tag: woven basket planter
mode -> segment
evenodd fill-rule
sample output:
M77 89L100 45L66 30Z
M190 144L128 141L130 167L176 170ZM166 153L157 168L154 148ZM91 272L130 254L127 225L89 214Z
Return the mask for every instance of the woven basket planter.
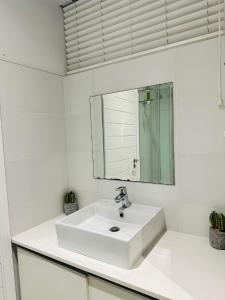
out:
M73 213L78 210L78 203L76 202L72 203L64 203L64 213L67 215L69 215Z
M209 234L210 245L214 248L221 250L225 250L225 232L222 232L217 229L210 227Z

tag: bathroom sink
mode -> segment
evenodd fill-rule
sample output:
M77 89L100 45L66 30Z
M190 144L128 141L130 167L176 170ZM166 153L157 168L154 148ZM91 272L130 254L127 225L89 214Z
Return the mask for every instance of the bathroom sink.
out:
M56 229L59 247L75 252L124 268L130 268L152 242L164 231L165 227L164 216L162 208L150 206L139 205L134 203L124 211L124 216L120 217L117 204L111 200L102 199L56 222Z

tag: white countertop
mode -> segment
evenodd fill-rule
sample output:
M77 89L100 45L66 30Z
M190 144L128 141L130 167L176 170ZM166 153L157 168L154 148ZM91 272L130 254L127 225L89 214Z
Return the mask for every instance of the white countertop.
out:
M79 254L68 251L58 247L56 233L54 223L58 218L49 221L16 236L11 240L16 244L77 268L124 286L161 300L166 300L170 299L177 300L211 300L216 299L221 300L225 300L225 251L216 250L210 247L207 238L203 238L171 231L167 231L156 245L145 257L143 256L139 263L131 270L122 269Z

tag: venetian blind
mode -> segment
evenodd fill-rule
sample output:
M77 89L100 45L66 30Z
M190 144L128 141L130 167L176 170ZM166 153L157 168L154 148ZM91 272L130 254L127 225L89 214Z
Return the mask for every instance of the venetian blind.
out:
M178 45L178 44L187 43L201 39L207 39L218 35L219 7L221 11L221 21L222 29L224 26L224 7L223 0L79 0L63 8L67 62L67 72L71 73L115 61Z

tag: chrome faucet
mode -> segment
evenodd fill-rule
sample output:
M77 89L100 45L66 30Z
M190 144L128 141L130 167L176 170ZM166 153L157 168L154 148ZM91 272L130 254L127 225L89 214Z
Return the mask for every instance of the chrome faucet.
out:
M116 189L116 191L119 191L119 193L115 198L116 203L120 203L121 201L121 207L119 207L119 211L120 217L123 217L124 215L124 210L129 207L130 207L132 203L129 201L128 196L127 190L125 186L121 186Z

